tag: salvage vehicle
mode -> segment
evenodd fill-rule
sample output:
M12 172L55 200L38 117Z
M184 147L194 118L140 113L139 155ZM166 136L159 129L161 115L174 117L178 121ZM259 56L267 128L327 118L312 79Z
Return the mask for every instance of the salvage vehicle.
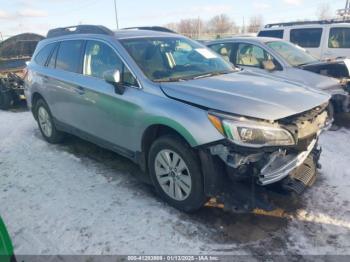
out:
M33 53L34 53L36 45L43 37L36 34L26 33L24 34L16 35L0 43L0 109L6 110L8 109L20 101L25 99L24 92L24 83L23 79L25 74L26 62L30 60Z
M282 23L267 24L258 34L259 37L273 37L283 39L304 48L317 58L323 60L341 58L350 58L350 20L336 19L329 20L307 21L302 21Z
M0 261L5 262L15 262L15 259L13 251L13 246L10 237L8 233L5 225L0 216Z
M301 48L286 41L274 38L262 37L233 37L233 38L210 41L205 42L206 45L219 54L226 60L238 67L242 68L250 72L263 75L267 77L272 77L277 78L283 81L290 81L324 91L332 95L330 112L335 113L348 113L350 110L350 83L349 70L344 60L336 61L321 62ZM350 59L349 61L349 69L350 67Z
M79 26L49 30L46 40L40 41L30 62L25 80L25 92L28 104L45 140L51 143L61 143L65 133L76 135L120 154L136 162L150 179L160 197L174 207L188 212L197 210L210 200L226 205L230 210L251 211L257 208L271 210L261 195L270 190L269 184L283 191L301 193L314 182L317 176L318 161L321 151L317 143L320 133L333 121L328 117L327 106L330 98L328 94L309 88L246 73L238 70L204 45L177 34L152 30L121 30L114 32L102 26L80 25ZM254 199L250 191L253 183L257 188Z

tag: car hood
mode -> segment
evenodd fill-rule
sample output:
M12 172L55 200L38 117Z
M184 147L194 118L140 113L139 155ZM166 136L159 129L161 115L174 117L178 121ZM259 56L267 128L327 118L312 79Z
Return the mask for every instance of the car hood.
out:
M304 112L325 103L329 100L330 96L320 91L313 90L303 86L266 78L249 73L249 72L242 71L240 72L186 81L176 82L164 82L160 84L162 90L168 97L186 102L211 109L238 115L268 120L276 120Z
M295 83L296 84L303 85L307 87L320 90L328 93L332 95L335 94L346 94L340 80L332 77L325 76L320 74L305 70L300 68L291 67L286 69L282 72L273 72L271 73L264 70L260 70L260 72L247 70L253 74L262 76L267 78L274 79L291 83L291 84Z

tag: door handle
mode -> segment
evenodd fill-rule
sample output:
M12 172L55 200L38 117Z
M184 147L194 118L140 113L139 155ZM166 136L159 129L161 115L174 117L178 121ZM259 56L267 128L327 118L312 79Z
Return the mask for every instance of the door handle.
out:
M80 96L81 95L85 94L85 91L83 87L79 86L75 87L76 94L77 92Z

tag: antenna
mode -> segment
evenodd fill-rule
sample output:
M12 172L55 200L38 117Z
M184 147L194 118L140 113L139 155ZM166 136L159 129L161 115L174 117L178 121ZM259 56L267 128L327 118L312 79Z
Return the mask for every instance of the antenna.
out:
M116 21L117 31L119 29L118 14L117 9L117 5L116 0L114 0L114 4L115 16Z

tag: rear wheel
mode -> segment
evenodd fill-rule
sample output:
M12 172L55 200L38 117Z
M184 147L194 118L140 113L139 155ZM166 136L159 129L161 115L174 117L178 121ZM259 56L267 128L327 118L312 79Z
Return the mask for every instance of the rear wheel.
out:
M46 141L50 143L58 143L62 141L64 134L60 131L58 131L53 121L53 119L50 111L48 106L43 99L39 99L36 104L35 107L35 113L39 128L42 134Z
M148 164L150 173L152 180L157 192L161 198L176 208L188 212L195 211L202 207L206 199L203 187L203 181L198 158L191 148L179 138L172 136L166 136L160 138L153 143L150 149Z

